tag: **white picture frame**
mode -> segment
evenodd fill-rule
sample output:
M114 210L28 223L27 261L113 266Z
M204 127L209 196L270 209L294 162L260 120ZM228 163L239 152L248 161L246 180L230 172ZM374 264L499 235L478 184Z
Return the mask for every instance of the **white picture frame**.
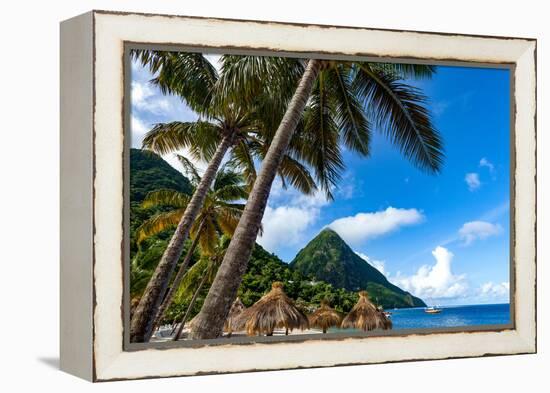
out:
M536 39L490 37L376 29L214 19L179 16L93 11L61 23L61 369L91 381L99 381L345 365L531 353L536 350ZM511 175L512 221L512 325L505 329L437 332L291 341L256 342L164 347L130 347L125 339L124 172L125 130L126 117L124 103L126 91L124 76L125 49L128 44L136 44L242 52L257 51L309 57L360 57L417 63L506 65L512 69L513 102Z

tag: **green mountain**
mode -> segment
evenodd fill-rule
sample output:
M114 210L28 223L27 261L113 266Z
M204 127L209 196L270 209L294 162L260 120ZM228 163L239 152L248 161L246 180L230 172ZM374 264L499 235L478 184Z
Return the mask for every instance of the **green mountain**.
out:
M345 312L349 312L358 299L357 293L341 288L336 288L327 282L316 280L311 277L293 269L274 254L270 253L257 244L254 248L238 292L241 299L246 306L252 305L271 289L273 281L283 281L285 292L300 306L306 309L319 305L323 299L327 299L335 309Z
M420 299L390 283L383 274L360 257L352 250L336 232L330 229L324 229L300 251L290 265L295 270L307 276L311 276L316 279L325 281L338 288L343 288L350 291L367 290L371 299L386 308L426 307L425 303Z
M185 176L171 166L158 155L150 151L135 149L130 149L130 202L140 202L144 199L148 192L160 189L170 189L190 194L192 190L190 182Z

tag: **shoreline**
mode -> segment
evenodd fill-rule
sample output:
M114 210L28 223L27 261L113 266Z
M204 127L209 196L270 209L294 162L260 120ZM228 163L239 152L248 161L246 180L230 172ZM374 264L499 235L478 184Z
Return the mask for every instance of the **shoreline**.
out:
M172 340L173 335L167 335L163 336L163 334L170 333L172 329L171 327L162 328L154 334L149 342L164 342ZM292 331L289 331L288 335L304 335L319 334L323 334L321 329L309 328L310 329L300 330L296 329ZM225 331L222 338L249 337L245 331L237 331L232 333L230 337ZM190 328L186 326L183 330L182 337L179 341L186 341ZM275 329L272 336L285 336L285 329Z

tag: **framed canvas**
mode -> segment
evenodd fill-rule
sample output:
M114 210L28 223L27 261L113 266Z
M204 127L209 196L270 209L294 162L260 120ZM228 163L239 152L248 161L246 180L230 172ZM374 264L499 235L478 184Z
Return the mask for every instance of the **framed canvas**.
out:
M536 40L532 39L128 13L93 11L61 23L61 369L91 381L114 380L534 353L536 346Z

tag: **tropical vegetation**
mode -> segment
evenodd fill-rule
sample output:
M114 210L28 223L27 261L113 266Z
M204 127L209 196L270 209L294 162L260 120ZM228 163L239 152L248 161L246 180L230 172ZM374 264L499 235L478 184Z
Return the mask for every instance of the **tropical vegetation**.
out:
M327 188L336 184L343 167L339 151L342 144L364 156L368 156L370 136L373 128L380 130L399 148L403 155L419 168L431 173L437 173L441 167L443 156L441 137L433 125L428 112L424 105L426 100L419 90L402 82L404 75L423 77L431 75L433 68L426 66L378 65L373 63L311 59L306 61L289 58L282 67L279 60L274 64L261 67L255 65L267 62L252 56L243 56L230 61L215 88L224 92L220 97L254 97L271 88L269 81L279 82L281 73L290 77L302 65L303 70L264 160L234 235L193 329L191 337L197 339L215 338L222 334L223 325L237 292L258 233L272 185L284 153L293 146L295 131L303 131L303 139L308 141L301 150L301 157L309 161L315 170L318 181Z
M221 335L233 302L239 293L245 305L247 295L242 289L250 266L262 220L274 179L279 176L285 185L290 184L306 194L322 190L328 199L332 199L344 169L342 149L346 149L368 158L372 131L378 130L388 137L409 160L420 169L430 173L437 173L441 167L443 156L442 142L426 108L426 99L418 89L404 82L405 78L428 78L435 70L429 66L310 59L306 60L255 56L223 56L221 73L201 54L154 51L135 51L134 56L156 76L152 81L164 92L177 95L200 116L196 122L174 122L158 124L148 133L143 142L143 148L162 154L186 149L193 158L207 160L208 166L191 192L180 190L187 203L180 203L177 215L162 204L145 204L142 209L155 208L154 215L141 211L152 224L156 217L172 215L175 230L171 233L161 226L157 232L139 235L151 248L164 249L147 281L148 270L142 264L132 262L133 272L145 288L135 299L130 328L132 341L147 341L157 323L156 319L177 267L187 263L191 265L195 256L189 237L196 237L197 219L226 154L230 152L229 165L241 175L247 184L248 198L233 232L225 234L223 250L207 263L209 274L202 273L199 286L190 299L192 307L201 303L200 294L206 284L210 284L199 313L194 319L190 337L197 339L214 338ZM188 253L187 262L180 260L184 252ZM199 263L209 252L199 253ZM389 288L379 288L382 293Z

